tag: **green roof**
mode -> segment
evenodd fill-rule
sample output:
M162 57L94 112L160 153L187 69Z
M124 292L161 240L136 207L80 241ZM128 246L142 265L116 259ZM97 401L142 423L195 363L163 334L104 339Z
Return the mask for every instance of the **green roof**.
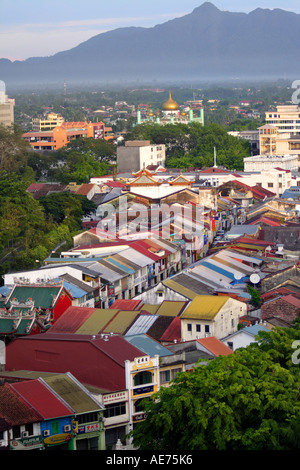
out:
M139 314L140 316L140 311L119 311L115 318L113 318L111 322L108 324L106 326L102 332L104 333L108 333L112 332L116 334L124 334Z
M14 298L18 300L18 302L24 301L25 303L30 297L34 302L35 309L40 307L44 309L51 308L55 305L54 301L56 298L61 288L61 286L27 286L22 286L16 285L11 292L7 302L7 306L10 307L11 303L9 302Z
M140 311L144 311L143 310L148 312L152 314L155 314L160 306L161 305L144 304L140 309Z
M197 295L198 294L189 289L176 282L172 279L167 279L163 281L163 285L164 285L169 288L191 300L195 298Z
M103 409L103 406L99 403L98 403L89 395L88 391L85 391L82 385L80 385L67 374L58 374L60 375L50 376L44 377L43 379L64 401L75 410L76 413L84 413L96 411Z
M161 303L156 313L156 315L168 316L172 316L175 317L179 315L187 303L187 301L168 301L166 300Z
M101 332L105 327L113 318L119 310L115 309L96 309L87 319L76 332L76 334L97 334Z

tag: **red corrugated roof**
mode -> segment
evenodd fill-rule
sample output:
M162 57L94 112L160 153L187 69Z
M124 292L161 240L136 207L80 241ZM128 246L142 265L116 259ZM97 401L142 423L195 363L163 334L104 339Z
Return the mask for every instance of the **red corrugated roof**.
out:
M266 195L261 189L261 187L258 187L260 188L254 186L252 187L246 184L236 180L231 181L236 184L242 188L252 191L255 195L261 198L265 198L266 196Z
M256 245L259 246L266 246L266 247L270 245L271 247L275 245L275 243L273 242L268 241L260 239L244 237L242 236L237 238L228 244L230 244L243 243Z
M283 300L294 306L298 308L300 308L300 299L291 294L289 294L287 295L282 297Z
M143 306L143 302L141 300L127 299L116 299L110 307L110 309L117 309L123 311L131 311L138 310Z
M107 186L114 188L114 187L125 188L125 185L122 183L118 181L108 181L105 183L103 183Z
M61 332L66 333L76 333L76 332L92 314L96 309L94 308L83 307L69 306L66 310L61 317L57 319L55 323L51 327L51 333L57 333Z
M176 340L179 342L181 341L181 336L182 338L181 331L181 321L180 317L175 317L162 336L160 340L160 341L169 342Z
M161 258L149 250L149 246L144 244L142 241L133 241L131 244L131 248L132 248L148 257L154 261L157 261L161 259Z
M116 238L116 234L112 232L103 230L98 228L99 227L94 227L87 231L89 232L96 235L100 237L99 238L104 236L107 238L115 239Z
M280 171L283 171L287 173L290 173L290 170L287 170L280 167L277 167L273 169Z
M77 189L76 194L82 195L86 195L92 190L95 185L95 184L88 183L86 184L82 184L78 190Z
M41 189L44 185L44 183L32 183L27 189L28 192L35 191Z
M289 294L293 292L292 290L286 287L280 287L280 288L269 291L260 295L261 299L268 299L273 297L277 297L280 295Z
M74 410L57 397L40 379L31 380L22 382L18 382L10 384L11 389L22 399L41 415L45 419L51 419L66 416L71 416L74 414Z
M266 189L261 186L256 185L252 187L254 188L265 194L265 195L270 197L275 196L276 196L276 193L270 191Z
M233 353L233 350L232 350L218 339L217 338L212 336L213 337L209 337L196 340L201 344L214 355L217 357L218 356L226 356Z
M9 422L11 426L17 426L41 421L42 417L35 410L22 400L19 397L11 388L11 384L5 382L4 386L0 386L0 412L3 417Z
M204 170L202 170L198 173L201 174L206 174L219 173L224 173L228 174L232 172L231 171L223 169L217 168L208 168Z
M280 221L263 216L262 216L252 221L254 222L249 222L248 225L254 225L258 223L259 222L263 222L271 226L280 226L282 225Z
M82 383L111 391L122 390L126 386L125 379L125 360L133 361L137 357L145 356L146 354L131 344L118 334L105 338L100 335L89 335L54 333L50 330L45 334L40 334L29 336L23 336L10 343L6 349L6 370L26 370L62 373L69 371Z

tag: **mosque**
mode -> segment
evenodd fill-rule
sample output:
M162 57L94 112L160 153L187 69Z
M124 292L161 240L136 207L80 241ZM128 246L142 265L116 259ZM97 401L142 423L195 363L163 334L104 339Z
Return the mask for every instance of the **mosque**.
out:
M164 103L162 107L162 111L158 110L155 114L151 109L143 119L140 110L137 111L137 120L136 124L138 125L143 123L147 123L151 122L162 125L169 124L176 124L180 123L184 124L188 124L192 122L198 122L204 125L204 111L202 106L199 111L199 116L195 116L193 109L189 109L189 111L180 111L178 103L174 101L170 92L168 100Z

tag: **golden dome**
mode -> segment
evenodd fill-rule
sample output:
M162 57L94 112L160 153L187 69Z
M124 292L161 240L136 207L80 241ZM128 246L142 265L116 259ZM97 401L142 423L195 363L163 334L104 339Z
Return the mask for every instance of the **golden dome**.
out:
M163 105L163 110L168 111L175 111L179 109L179 107L177 103L173 100L170 92L169 97L169 98Z

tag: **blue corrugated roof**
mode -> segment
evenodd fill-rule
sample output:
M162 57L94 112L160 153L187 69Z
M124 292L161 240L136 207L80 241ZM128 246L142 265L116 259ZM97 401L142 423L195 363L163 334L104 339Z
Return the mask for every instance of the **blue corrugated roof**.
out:
M87 294L88 293L73 284L68 282L64 281L64 286L71 294L73 298L80 298Z
M252 325L241 330L241 331L245 331L250 334L254 336L258 334L259 331L265 331L269 332L270 330L262 325L260 324L254 324L256 325Z
M124 336L127 341L151 357L153 357L156 355L162 356L166 356L173 355L173 352L166 348L156 341L144 334L138 334L140 335Z
M119 262L113 258L109 257L105 260L120 268L126 272L130 273L128 274L133 274L135 271L131 269L127 266Z
M5 297L9 294L12 288L10 288L6 286L1 286L0 289L0 294Z
M213 264L206 261L204 261L200 264L207 267L212 270L229 278L233 280L235 279L233 273L229 272L231 271L226 271L226 270L219 267Z

